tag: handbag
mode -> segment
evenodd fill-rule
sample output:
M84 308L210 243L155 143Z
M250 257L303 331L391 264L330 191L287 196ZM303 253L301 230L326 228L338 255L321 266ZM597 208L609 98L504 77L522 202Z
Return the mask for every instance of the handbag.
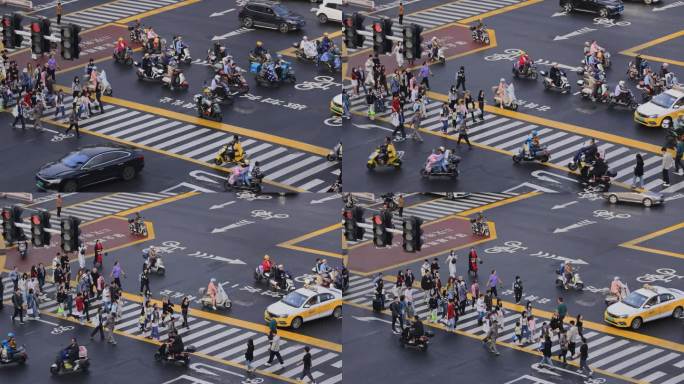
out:
M399 119L399 115L397 112L393 112L391 118L391 123L394 127L398 127L400 123Z

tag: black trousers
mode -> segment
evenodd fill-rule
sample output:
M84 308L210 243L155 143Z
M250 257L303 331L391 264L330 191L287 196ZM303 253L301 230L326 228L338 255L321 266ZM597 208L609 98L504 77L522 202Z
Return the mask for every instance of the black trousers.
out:
M61 24L61 19L62 15L61 14L57 14L57 24Z
M311 368L303 368L303 370L299 380L303 380L306 375L309 378L310 382L314 382L315 380L311 374Z
M396 330L395 326L397 318L399 321L401 330L405 329L404 328L403 316L399 315L394 315L393 313L392 318L392 330L395 331L397 331Z
M23 115L21 114L20 114L16 117L15 117L12 127L15 127L17 123L17 122L21 122L22 129L25 129L25 120Z
M399 24L403 24L403 14L400 14L398 17Z
M463 77L459 77L458 79L457 77L456 89L459 89L457 88L462 87L463 91L467 90L466 89L465 82L465 78Z
M188 326L188 322L187 320L188 314L187 310L183 310L182 313L183 321L182 326L186 327L190 327Z
M13 322L18 315L19 317L21 322L23 322L23 308L19 307L15 307L14 309L14 313L12 317Z
M404 207L399 207L399 216L403 217L403 213Z
M65 134L68 133L73 127L75 130L77 138L78 137L80 137L79 126L78 127L78 122L74 122L70 124L68 128L65 132Z
M278 361L282 364L284 364L283 358L282 357L279 351L275 351L269 350L269 358L268 363L270 364L273 360L274 357L277 357Z
M144 294L151 291L149 285L149 279L141 279L140 286L140 292Z
M58 207L57 208L57 216L60 217L61 217L61 211L62 207L60 206Z
M472 147L468 137L468 134L464 132L459 132L457 141L457 145L460 145L462 138L467 143L469 147Z
M105 336L102 323L101 325L100 323L92 332L90 337L92 338L96 335L99 330L100 333L100 338L102 342L105 338Z
M515 299L516 304L519 303L522 297L522 290L518 291L514 291Z
M396 127L392 133L392 136L394 136L398 133L401 133L401 137L405 140L406 136L404 125L405 124L401 123Z

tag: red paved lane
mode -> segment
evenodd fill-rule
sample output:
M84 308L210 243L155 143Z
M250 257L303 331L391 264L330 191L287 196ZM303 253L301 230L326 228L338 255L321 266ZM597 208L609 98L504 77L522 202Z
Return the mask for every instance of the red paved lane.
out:
M433 223L424 224L422 228L424 232L423 237L423 244L421 252L415 253L405 252L402 247L402 234L394 234L392 246L378 249L372 242L355 247L349 248L349 268L354 272L369 273L421 260L446 253L453 249L458 249L493 240L493 237L484 239L480 237L472 236L470 222L465 218L456 217Z

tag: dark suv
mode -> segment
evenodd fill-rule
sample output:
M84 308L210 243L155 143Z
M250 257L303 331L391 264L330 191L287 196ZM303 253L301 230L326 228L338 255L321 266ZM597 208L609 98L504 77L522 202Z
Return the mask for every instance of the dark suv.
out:
M262 27L267 28L276 29L284 33L294 30L298 30L304 27L305 23L304 19L299 15L292 12L282 4L268 1L250 1L242 8L238 15L241 23L245 28Z
M565 12L570 13L574 11L580 11L598 14L601 18L618 17L624 10L624 4L619 0L560 0L560 5L564 10Z

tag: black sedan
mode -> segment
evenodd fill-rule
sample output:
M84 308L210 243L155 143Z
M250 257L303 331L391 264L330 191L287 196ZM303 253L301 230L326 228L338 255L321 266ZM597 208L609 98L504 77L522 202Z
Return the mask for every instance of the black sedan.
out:
M144 167L144 156L140 150L123 146L113 145L95 145L84 147L65 156L60 160L46 164L36 173L36 185L41 190L54 189L66 192L73 192L88 186L116 179L122 179L126 181L132 180Z

